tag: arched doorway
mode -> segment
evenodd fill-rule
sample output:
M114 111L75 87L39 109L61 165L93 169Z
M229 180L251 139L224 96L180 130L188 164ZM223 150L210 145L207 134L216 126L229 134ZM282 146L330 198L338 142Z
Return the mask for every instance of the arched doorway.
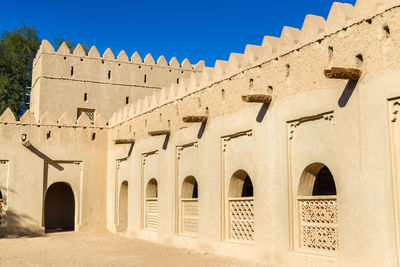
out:
M324 254L333 254L337 253L338 247L338 232L337 227L338 223L337 214L337 197L335 181L331 172L327 166L321 163L313 163L306 167L301 176L298 191L297 202L299 231L298 235L298 245L300 249L311 250L317 253Z
M72 190L70 186L66 183L58 182L51 185L48 189L46 193L45 200L45 232L66 231L74 231L75 219L75 204L74 195Z
M157 230L158 220L158 184L156 178L151 178L153 179L150 179L146 187L145 204L145 228L146 230L155 231Z
M121 184L119 198L119 218L118 231L121 232L126 232L127 228L128 216L128 183L129 182L125 181Z
M254 241L254 206L253 185L250 177L246 171L242 170L238 170L232 175L229 186L228 199L228 206L229 210L228 215L228 219L229 239L245 241Z
M198 186L197 181L194 176L189 176L184 179L182 186L180 201L180 209L181 213L180 220L180 232L184 234L193 235L197 235L198 231Z

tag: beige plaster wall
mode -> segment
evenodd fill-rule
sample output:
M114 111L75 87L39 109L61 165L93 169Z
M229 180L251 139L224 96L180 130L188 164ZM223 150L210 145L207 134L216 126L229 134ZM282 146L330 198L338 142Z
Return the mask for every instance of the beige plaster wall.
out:
M397 163L397 117L399 90L399 65L397 61L400 25L397 20L400 10L396 7L367 21L363 21L296 50L217 81L169 94L173 88L159 96L159 105L144 106L125 120L110 120L109 161L128 154L129 145L113 145L113 139L135 138L136 142L128 158L131 165L130 189L135 198L129 204L130 215L128 234L179 246L195 247L223 254L247 258L278 266L398 266L399 214L399 195ZM300 251L297 247L296 197L299 180L304 169L313 162L322 162L332 171L337 189L339 228L339 252L334 256L316 255L309 251ZM241 168L249 173L254 185L255 217L255 240L252 245L225 240L226 218L224 214L227 183L233 172ZM195 176L199 184L199 217L200 230L197 238L181 237L177 232L178 214L177 203L182 173ZM159 183L160 223L156 234L149 235L142 228L142 190L148 171L157 175ZM333 66L361 68L362 75L358 83L324 78L323 70ZM269 106L241 102L241 96L250 93L272 94L273 100ZM204 134L200 130L200 124L186 124L181 120L184 115L209 115ZM148 131L171 130L167 147L164 136L149 138ZM156 150L155 163L143 166L143 155ZM183 149L178 160L177 148L194 143L199 147L188 153ZM387 24L391 35L386 35L384 29ZM108 220L108 228L113 229L112 221ZM364 59L362 63L357 57L360 53ZM109 201L115 201L112 194Z

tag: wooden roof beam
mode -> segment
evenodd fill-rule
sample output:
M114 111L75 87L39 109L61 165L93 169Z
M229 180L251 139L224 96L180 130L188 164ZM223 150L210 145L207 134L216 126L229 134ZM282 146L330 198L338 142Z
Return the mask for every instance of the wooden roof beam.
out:
M170 135L170 130L159 130L155 131L152 131L148 132L149 136L155 136L166 135Z
M253 103L262 103L267 104L271 103L272 99L272 97L271 95L259 94L252 94L248 95L242 95L242 99L244 102Z
M206 116L186 116L182 118L183 122L188 123L206 123L208 119L208 117Z
M114 139L114 144L133 144L135 143L135 139L116 139L115 141Z
M355 80L359 80L362 72L361 71L360 69L349 68L333 67L330 70L328 69L324 71L326 78L338 79Z

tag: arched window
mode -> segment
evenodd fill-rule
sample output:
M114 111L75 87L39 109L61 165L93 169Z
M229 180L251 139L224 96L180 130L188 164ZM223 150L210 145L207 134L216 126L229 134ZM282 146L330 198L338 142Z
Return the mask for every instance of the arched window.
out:
M153 179L150 179L146 187L145 204L145 229L152 231L156 231L157 230L158 220L158 184L156 178L151 178Z
M250 176L243 170L238 170L232 175L229 186L228 199L228 219L229 239L247 241L254 241L254 206L253 185Z
M328 167L321 163L313 163L305 168L300 179L297 198L299 233L297 233L298 245L300 249L311 250L318 253L327 254L336 254L338 249L337 206L336 185L332 174Z
M119 196L119 208L118 227L118 231L121 232L125 232L127 231L128 217L128 183L129 182L125 181L121 184Z
M180 232L184 234L193 235L197 235L198 231L198 185L196 180L194 176L189 176L184 179L182 186L180 201L180 209L181 213L180 220Z

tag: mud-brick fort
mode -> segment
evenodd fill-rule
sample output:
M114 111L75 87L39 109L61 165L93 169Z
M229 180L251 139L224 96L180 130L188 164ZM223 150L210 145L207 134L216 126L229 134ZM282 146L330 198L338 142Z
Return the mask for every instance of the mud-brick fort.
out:
M21 235L65 230L118 232L131 237L253 260L272 266L379 266L400 267L400 0L358 0L355 5L334 3L327 19L312 15L307 16L301 29L284 27L280 38L265 36L261 46L247 45L243 54L232 53L227 61L216 61L214 68L204 66L203 61L193 65L187 59L180 63L174 58L167 62L164 56L155 61L150 54L142 59L136 52L130 59L123 50L116 58L109 48L102 57L94 46L87 55L79 44L72 54L64 43L56 52L48 41L43 41L34 61L32 79L31 106L18 122L9 109L0 116L0 173L1 235Z

